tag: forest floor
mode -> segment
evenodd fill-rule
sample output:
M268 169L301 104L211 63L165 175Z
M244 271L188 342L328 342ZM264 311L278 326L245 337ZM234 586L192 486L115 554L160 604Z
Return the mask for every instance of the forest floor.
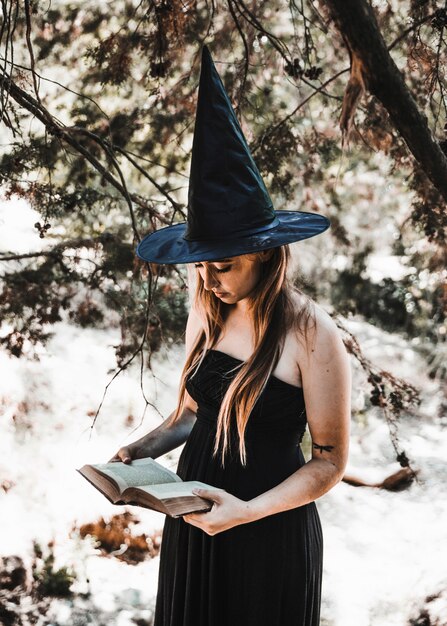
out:
M115 507L84 481L75 469L87 462L106 462L120 446L159 424L161 417L150 406L141 425L144 407L137 369L124 372L112 383L93 429L92 420L115 363L113 345L118 343L118 329L81 329L61 321L47 347L40 350L39 360L16 359L0 353L0 404L1 416L0 427L0 556L21 558L24 570L21 585L0 592L4 624L37 624L57 626L120 626L150 626L157 584L158 562L157 547L164 519L161 514L132 507ZM445 559L440 554L447 543L445 490L447 435L446 401L439 384L428 379L424 362L410 342L355 319L346 322L350 330L357 336L368 359L415 384L422 393L422 404L401 418L399 430L400 443L418 472L418 482L398 493L341 483L317 501L324 534L324 564L322 626L444 626L441 616L447 614ZM353 364L353 414L350 458L347 473L371 482L378 482L399 469L381 410L370 406L368 386L363 373ZM165 417L172 410L182 363L182 348L174 348L156 358L152 369L157 377L144 379L145 391ZM79 527L129 510L134 515L124 532L106 552L92 536L81 537ZM128 536L147 535L154 556L139 562L126 562ZM56 598L44 576L58 578L62 589L70 572L75 578L67 597ZM174 470L180 449L159 459ZM3 560L3 580L14 561ZM8 618L8 611L22 614L18 622ZM41 593L36 595L37 582Z

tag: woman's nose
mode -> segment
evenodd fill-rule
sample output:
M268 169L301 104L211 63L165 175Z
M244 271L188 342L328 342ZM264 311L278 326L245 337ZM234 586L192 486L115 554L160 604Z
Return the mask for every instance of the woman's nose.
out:
M210 290L214 287L216 287L219 283L215 276L211 272L208 268L205 272L204 279L204 287L206 290Z

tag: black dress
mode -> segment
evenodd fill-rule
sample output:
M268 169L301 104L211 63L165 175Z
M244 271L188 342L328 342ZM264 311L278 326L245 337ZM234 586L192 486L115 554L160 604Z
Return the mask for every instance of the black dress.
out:
M319 626L322 571L322 532L316 504L312 503L235 527L212 536L179 518L166 517L162 539L157 599L154 626ZM303 465L305 461L299 444L306 426L304 400L302 389L271 376L249 419L245 433L247 463L245 467L240 464L237 438L233 438L232 455L226 456L224 469L220 463L220 456L212 457L219 406L238 365L242 361L216 350L209 350L197 373L187 381L187 390L198 404L197 419L179 458L177 473L184 480L198 480L223 489L241 499L249 500L277 485Z

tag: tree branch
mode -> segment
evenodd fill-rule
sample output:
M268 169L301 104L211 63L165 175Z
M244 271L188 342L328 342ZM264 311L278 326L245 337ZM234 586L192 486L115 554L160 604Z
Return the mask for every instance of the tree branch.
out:
M31 70L35 94L38 101L41 102L37 80L37 76L35 70L35 60L33 48L31 40L31 15L30 0L24 0L25 15L26 27L25 34L26 44L28 49L30 60Z
M365 357L355 336L351 333L337 316L333 316L333 320L344 335L343 340L347 351L355 357L364 371L368 376L368 381L372 387L371 402L380 408L386 420L390 435L390 439L396 455L396 459L403 468L408 467L413 477L417 480L417 472L413 469L405 451L400 448L398 436L398 419L403 409L409 409L411 405L418 404L420 400L419 395L419 390L409 383L385 370L378 369L370 360ZM388 393L385 388L385 382L389 385L391 389Z
M270 43L276 50L284 60L286 64L291 65L292 61L292 57L286 43L280 38L276 36L270 31L266 29L254 13L246 5L243 0L232 0L233 4L238 10L241 17L251 26L257 31L267 37ZM299 77L302 82L323 95L327 96L329 98L335 98L332 94L323 91L323 86L317 86L303 76Z
M66 249L81 248L85 247L90 248L100 244L108 243L117 239L114 235L106 231L97 237L87 238L77 238L64 241L57 244L52 248L40 251L18 254L20 253L0 253L0 261L11 261L42 257L43 256L52 257L56 256L61 252Z
M278 131L279 128L286 123L304 106L320 92L318 91L313 91L301 101L298 104L294 109L278 122L266 129L262 135L258 140L251 148L253 154L260 148L265 140ZM350 68L344 68L321 85L321 89L323 88L335 80L344 73L348 72Z
M409 34L421 26L425 23L433 19L435 13L431 13L427 15L415 22L401 33L396 39L394 39L392 43L388 45L388 50L392 50L396 45L406 38L408 34Z
M14 101L37 118L45 127L49 134L57 137L83 156L103 177L107 182L119 192L128 203L133 225L137 226L131 209L132 202L143 208L148 209L147 203L143 202L137 194L130 194L126 188L123 175L114 157L114 166L117 170L122 182L116 179L111 173L88 149L75 139L73 129L65 127L59 122L34 98L22 89L8 76L2 75L1 80L6 85L10 96ZM105 142L92 133L89 136L100 144L108 156L112 158L110 149ZM169 225L171 221L151 207L152 214L163 223ZM85 129L84 134L89 134ZM138 233L134 232L139 239ZM74 130L79 132L79 128Z
M363 66L363 77L369 92L380 100L387 111L396 128L405 141L409 149L428 177L442 195L447 201L447 159L440 147L433 137L428 125L426 116L419 110L418 106L406 84L402 75L388 51L386 44L381 34L373 9L366 0L325 0L343 37L351 53L357 56Z

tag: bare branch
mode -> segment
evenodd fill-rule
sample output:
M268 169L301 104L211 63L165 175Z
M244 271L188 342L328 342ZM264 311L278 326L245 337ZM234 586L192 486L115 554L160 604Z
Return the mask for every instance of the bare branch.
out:
M97 237L87 238L77 238L61 242L50 249L40 251L25 253L0 253L0 261L11 261L22 260L32 258L45 257L53 257L58 255L66 249L91 248L99 244L109 243L110 242L117 239L112 233L106 232Z
M185 217L181 209L181 205L175 201L170 194L162 186L158 184L154 178L149 175L147 171L138 164L130 155L130 153L123 149L113 145L113 149L118 151L144 176L151 182L156 189L166 197L171 204L174 210L174 215L177 211L181 213L184 219Z
M152 284L153 280L153 276L150 264L146 262L146 266L148 271L148 292L146 302L144 329L140 343L137 348L125 362L115 370L111 378L104 388L103 395L94 416L89 430L92 432L102 407L109 388L115 379L131 364L139 353L143 356L144 346L147 336L147 331L149 323L149 316L152 303L157 284L157 278L155 281L155 285ZM143 387L142 380L142 372L140 369L140 382L141 388L146 405L155 406L147 400Z
M418 28L425 23L430 21L434 16L433 12L428 15L415 22L401 33L392 43L388 45L388 51L392 50L395 46L403 40L412 32Z
M62 88L63 90L73 94L80 98L90 101L101 113L108 121L109 117L102 107L96 102L94 98L72 89L66 85L42 75L34 69L34 70L30 67L16 63L14 63L13 67L26 71L31 72L41 81L47 82L58 86ZM8 64L12 66L12 62L6 58L0 55L0 61L5 62L5 69Z
M241 97L244 92L248 73L249 62L250 52L249 48L245 34L242 29L233 7L232 0L228 0L228 7L231 15L233 19L234 23L243 43L245 53L244 58L244 67L243 78L240 85L238 101L238 106L240 103Z
M25 33L26 43L30 57L31 69L35 94L37 100L41 103L39 92L36 73L35 72L35 60L33 48L31 41L31 15L30 4L29 0L24 0L26 27Z
M273 46L288 65L292 65L292 61L290 52L284 41L274 35L268 30L267 30L256 16L246 5L243 0L231 0L239 10L241 16L253 27L260 33L267 37L271 44ZM318 92L330 98L334 98L333 95L323 91L324 87L315 85L303 76L301 76L299 80Z
M255 153L262 145L265 140L276 132L280 127L286 123L304 106L313 98L320 92L318 90L313 92L305 98L288 114L284 118L274 125L267 129L260 138L251 148L252 153ZM349 68L345 68L341 70L336 74L323 83L322 88L323 88L335 80L340 76L345 73L349 71Z

